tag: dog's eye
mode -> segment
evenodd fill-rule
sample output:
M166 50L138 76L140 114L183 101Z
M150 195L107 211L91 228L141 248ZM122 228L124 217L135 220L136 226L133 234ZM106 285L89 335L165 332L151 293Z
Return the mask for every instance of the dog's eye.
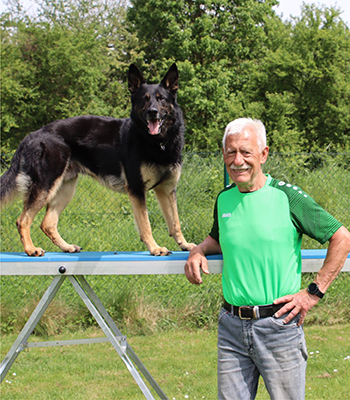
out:
M158 101L160 101L164 100L164 96L160 95L162 94L157 94L156 97Z
M144 99L147 103L150 99L150 96L151 95L147 94L144 96Z

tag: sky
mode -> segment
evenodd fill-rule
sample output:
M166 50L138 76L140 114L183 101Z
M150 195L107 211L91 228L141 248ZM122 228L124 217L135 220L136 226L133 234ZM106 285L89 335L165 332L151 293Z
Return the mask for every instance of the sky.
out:
M289 19L291 15L295 17L296 16L300 16L301 6L304 0L279 0L280 4L276 9L276 13L282 16L283 19ZM344 12L341 16L344 21L350 26L350 0L324 0L318 1L319 0L312 1L306 0L304 1L306 4L310 4L314 3L318 6L326 5L324 6L330 7L332 6L340 9ZM35 10L35 2L32 0L22 0L22 3L27 9L31 9ZM5 9L4 0L0 0L0 11L3 11Z
M300 0L279 0L280 5L276 9L276 14L281 15L283 19L289 19L291 15L295 17L296 16L300 16L301 12L301 7L303 3L310 4L315 4L318 6L322 6L324 5L328 7L332 6L343 11L341 18L350 26L350 0L330 0L312 1L304 0L306 1Z

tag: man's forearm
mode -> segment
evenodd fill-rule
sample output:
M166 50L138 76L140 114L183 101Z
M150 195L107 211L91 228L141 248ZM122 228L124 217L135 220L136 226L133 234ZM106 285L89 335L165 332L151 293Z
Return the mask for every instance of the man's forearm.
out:
M202 243L201 243L197 246L191 251L190 255L198 253L201 253L206 256L206 255L217 254L221 254L221 249L220 245L214 238L209 235L204 239Z
M322 267L319 271L316 278L316 282L321 292L325 293L328 288L339 273L343 267L347 257L350 251L350 232L344 227L342 227L331 237L325 261Z

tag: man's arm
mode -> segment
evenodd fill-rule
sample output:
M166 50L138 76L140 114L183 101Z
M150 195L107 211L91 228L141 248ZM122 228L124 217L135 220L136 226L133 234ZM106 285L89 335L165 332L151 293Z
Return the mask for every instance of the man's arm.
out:
M325 293L328 288L339 273L343 267L347 257L348 257L350 250L350 233L345 227L341 227L330 239L326 258L324 263L317 275L316 282L321 292Z
M207 262L206 255L215 254L221 254L221 248L219 243L212 237L208 236L204 241L197 246L191 250L187 261L185 265L185 272L186 276L190 283L198 285L202 284L201 274L201 269L204 274L209 274L209 271Z
M315 280L321 292L325 293L328 288L339 273L343 267L350 250L350 232L342 225L329 240L329 244L326 258L322 267L319 271ZM278 304L286 302L288 303L276 313L276 318L290 311L290 313L284 321L284 323L287 323L299 313L301 314L299 325L302 325L308 312L320 299L318 296L311 294L305 289L293 295L288 295L275 300L274 303Z

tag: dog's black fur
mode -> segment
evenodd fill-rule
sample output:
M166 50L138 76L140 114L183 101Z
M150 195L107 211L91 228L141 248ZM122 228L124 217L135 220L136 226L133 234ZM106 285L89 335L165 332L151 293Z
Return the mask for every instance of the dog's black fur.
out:
M176 100L178 85L178 70L174 63L159 84L147 84L135 65L129 66L128 85L131 96L132 108L130 118L123 119L95 116L80 116L53 122L30 134L21 142L13 158L11 167L1 178L1 204L10 201L16 194L24 195L24 206L22 214L17 221L17 225L25 251L29 256L41 256L45 253L43 249L34 246L30 236L30 227L35 216L42 207L47 206L47 211L40 228L64 252L79 252L81 247L66 243L57 232L57 225L60 214L72 198L79 173L90 175L117 192L126 192L130 199L140 237L153 255L166 255L170 253L165 247L159 247L153 238L146 208L146 191L153 189L159 202L168 225L169 233L175 240L182 250L189 250L195 246L186 241L181 232L177 211L176 196L176 185L180 176L182 161L181 156L184 138L184 123L181 110Z

